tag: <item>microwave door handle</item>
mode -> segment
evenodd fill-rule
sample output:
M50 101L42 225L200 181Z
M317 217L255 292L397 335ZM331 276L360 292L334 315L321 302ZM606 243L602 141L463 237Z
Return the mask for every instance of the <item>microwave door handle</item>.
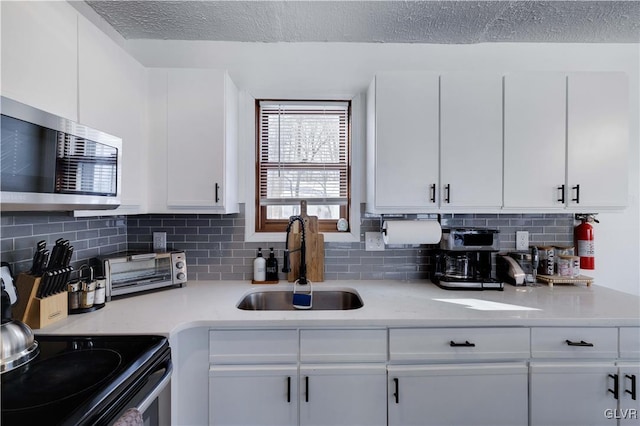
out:
M155 387L151 390L137 406L137 410L143 413L147 410L168 384L171 378L173 367L172 362L168 359L165 372L161 379Z
M157 257L156 253L144 253L146 254L142 254L132 255L128 258L132 261L147 260L154 259Z

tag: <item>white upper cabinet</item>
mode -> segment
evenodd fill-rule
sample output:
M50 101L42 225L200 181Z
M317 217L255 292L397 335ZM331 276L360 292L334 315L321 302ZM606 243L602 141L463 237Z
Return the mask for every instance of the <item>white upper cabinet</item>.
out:
M628 154L629 132L629 90L627 78L623 73L594 73L571 73L568 77L567 171L567 198L568 206L575 210L610 208L621 208L626 206L628 201Z
M26 1L6 2L0 2L1 12L1 80L2 95L29 105L74 121L78 119L77 84L78 80L77 43L77 12L66 2L32 2Z
M441 192L440 205L443 210L486 209L496 209L502 207L502 76L496 73L452 72L441 75L440 80L441 95L440 108L440 188Z
M377 74L367 93L367 160L369 171L367 175L368 184L367 209L372 212L383 213L417 213L437 210L437 195L439 162L438 117L438 75L434 73L418 72L388 72Z
M123 142L123 154L121 207L115 210L92 212L99 215L114 214L135 214L145 212L146 206L147 164L147 121L146 117L147 81L145 68L132 58L111 39L81 16L79 22L79 121L86 125L122 138ZM90 215L90 211L74 213L78 215Z
M151 168L151 180L159 184L150 188L150 201L149 210L153 213L171 212L190 213L238 213L237 141L238 125L238 90L224 70L203 69L165 69L150 72L150 102L149 106L151 126L150 137L150 155L154 164Z
M566 76L562 73L517 73L504 76L504 208L531 208L564 209L566 153Z
M627 78L623 73L604 72L579 73L518 73L505 76L504 175L504 208L509 209L535 209L552 210L567 209L586 212L597 212L603 209L623 208L627 205L628 176L629 107Z

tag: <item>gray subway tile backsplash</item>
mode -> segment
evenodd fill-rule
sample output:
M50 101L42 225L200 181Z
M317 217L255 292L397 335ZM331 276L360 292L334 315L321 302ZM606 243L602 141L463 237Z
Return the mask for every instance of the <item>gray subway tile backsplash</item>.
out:
M75 250L72 261L75 268L93 257L125 250L152 250L152 232L166 232L169 247L187 252L189 280L252 280L252 263L258 247L262 247L264 253L268 253L268 248L273 246L281 266L285 241L274 243L244 242L244 212L240 213L229 215L184 215L162 214L110 217L76 218L62 214L43 214L25 213L3 214L1 222L0 247L1 260L11 263L15 273L29 269L35 243L44 238L50 247L57 238L69 239ZM429 277L430 263L430 250L436 246L392 246L381 252L364 251L364 232L379 231L383 219L379 216L362 213L360 242L348 243L325 243L325 280L340 280L344 279L369 280L392 279L404 280L425 279ZM445 214L440 217L444 227L473 226L499 229L499 249L505 251L515 249L515 231L529 230L531 244L573 244L573 214L530 214ZM281 272L281 280L287 279ZM416 218L415 214L406 218Z

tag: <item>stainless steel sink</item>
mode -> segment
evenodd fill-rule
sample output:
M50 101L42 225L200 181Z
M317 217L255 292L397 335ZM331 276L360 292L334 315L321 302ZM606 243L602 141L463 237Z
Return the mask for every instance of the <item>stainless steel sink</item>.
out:
M293 305L293 292L290 290L274 290L272 291L256 291L248 294L241 299L237 306L238 309L259 311L268 310L277 310L281 311L292 310L297 310ZM358 309L363 306L362 300L355 290L318 290L314 289L312 299L312 305L311 310L349 310Z

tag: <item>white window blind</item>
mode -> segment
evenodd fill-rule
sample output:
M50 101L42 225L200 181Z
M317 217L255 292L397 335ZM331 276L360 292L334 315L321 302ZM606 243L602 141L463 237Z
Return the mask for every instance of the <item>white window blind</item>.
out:
M307 200L309 206L319 206L314 212L326 210L317 217L328 219L336 219L340 217L340 206L348 205L349 187L349 102L339 101L312 102L294 101L279 102L274 101L259 101L259 146L258 183L260 207L267 206L267 219L285 219L295 212L295 206L299 206L301 200Z

